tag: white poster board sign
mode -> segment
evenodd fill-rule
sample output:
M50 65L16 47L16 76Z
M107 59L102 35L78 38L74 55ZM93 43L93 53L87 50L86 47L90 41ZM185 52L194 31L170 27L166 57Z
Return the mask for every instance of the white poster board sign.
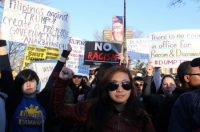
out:
M136 39L127 39L127 51L130 58L131 59L149 59L149 51L150 47L149 38L138 38Z
M71 67L67 67L74 71L74 75L88 76L86 77L90 78L89 77L90 66L88 65L78 65L80 66Z
M69 55L69 60L66 61L66 67L73 67L81 65L83 65L84 61L85 45L85 40L81 39L82 38L70 37L69 42L70 46L71 44L72 50Z
M39 78L40 82L40 91L42 91L44 87L45 87L50 75L51 75L52 72L57 63L58 60L57 59L53 59L51 60L37 61L32 63L27 66L28 69L31 69L36 72Z
M150 50L151 53L150 58L151 56L151 61L153 61L154 66L159 67L177 68L180 64L181 63L185 61L190 61L195 58L200 57L200 29L193 29L189 30L179 30L160 32L152 33L150 34L151 52Z
M37 45L41 46L48 47L63 49L67 49L67 45L69 40L70 26L71 16L70 14L50 7L43 5L26 1L20 0L15 1L5 0L4 13L3 12L2 27L1 29L2 33L2 39L29 44Z

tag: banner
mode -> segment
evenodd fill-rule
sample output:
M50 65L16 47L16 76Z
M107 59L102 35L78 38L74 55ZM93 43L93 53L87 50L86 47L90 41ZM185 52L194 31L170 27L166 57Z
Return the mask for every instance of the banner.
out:
M113 16L112 29L112 40L115 41L122 41L123 39L123 17L121 16Z
M121 53L121 44L114 43L102 42L96 42L86 41L85 50L84 61L84 65L101 65L101 63L112 63L119 64L119 60L117 60L117 54L120 53Z
M149 38L139 38L135 39L127 39L127 50L128 54L130 57L130 59L149 59L149 55L150 51L149 53L150 47Z
M81 39L82 38L70 37L69 42L70 46L71 44L72 50L70 53L68 58L69 58L66 62L66 67L73 67L81 65L83 65L84 61L85 44L85 40Z
M67 45L69 40L70 26L71 16L70 14L50 7L43 5L26 1L20 0L13 1L7 0L5 0L4 10L2 22L2 39L12 41L30 44L49 47L61 49L67 49Z
M150 34L151 52L151 61L153 61L155 67L162 67L177 68L180 64L181 63L185 61L190 61L195 58L200 57L200 49L199 51L200 43L200 29L193 29L189 30L179 30L160 32L152 33Z
M27 65L32 62L35 61L47 60L46 59L46 48L37 47L33 46L27 46L26 51L25 57L24 59L23 66L22 70L27 69Z

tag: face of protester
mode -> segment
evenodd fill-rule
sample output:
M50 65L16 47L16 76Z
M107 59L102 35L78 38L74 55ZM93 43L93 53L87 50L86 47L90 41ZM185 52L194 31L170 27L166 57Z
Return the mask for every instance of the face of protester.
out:
M77 86L79 86L81 84L82 76L76 76L76 75L72 77L73 83Z
M170 95L171 95L174 90L175 90L176 86L175 82L174 81L171 77L167 77L163 80L162 89L165 96Z
M137 91L139 98L141 96L144 83L144 81L135 81L135 86L137 87Z
M33 79L33 80L25 82L22 86L22 89L24 96L30 97L34 97L36 93L37 85L37 83L35 79Z
M119 72L115 73L111 79L111 82L117 82L119 84L116 90L113 91L109 90L109 87L108 89L110 98L117 104L126 104L127 101L130 96L131 90L125 90L121 85L122 82L130 82L130 80L128 74L123 72Z
M200 75L188 75L188 81L189 79L188 85L191 87L195 88L199 88L200 86ZM191 70L191 74L200 74L200 67L192 67Z

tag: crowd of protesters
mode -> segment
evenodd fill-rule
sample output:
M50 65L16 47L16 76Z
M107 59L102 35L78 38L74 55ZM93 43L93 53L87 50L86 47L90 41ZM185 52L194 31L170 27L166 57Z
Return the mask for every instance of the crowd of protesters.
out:
M64 67L71 50L70 44L67 50L63 50L63 52L52 72L45 87L41 92L37 92L39 78L35 71L28 69L24 70L18 73L14 81L8 55L6 51L6 42L0 39L0 106L1 110L0 115L0 132L88 132L173 132L193 132L200 131L200 57L191 61L187 61L180 64L177 70L177 74L175 78L171 75L167 75L161 76L159 68L153 66L152 62L148 62L146 69L147 74L144 78L134 71L127 68L123 65L115 65L108 63L101 64L90 78L76 74L71 69ZM118 54L119 61L123 60L122 54Z

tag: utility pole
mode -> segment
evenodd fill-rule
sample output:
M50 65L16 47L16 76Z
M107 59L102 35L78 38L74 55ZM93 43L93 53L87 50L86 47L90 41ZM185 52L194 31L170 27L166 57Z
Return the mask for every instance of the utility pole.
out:
M126 60L127 52L126 39L126 0L124 0L124 35L123 39L124 37L123 48L123 54L124 58L123 63L126 64L127 64Z

